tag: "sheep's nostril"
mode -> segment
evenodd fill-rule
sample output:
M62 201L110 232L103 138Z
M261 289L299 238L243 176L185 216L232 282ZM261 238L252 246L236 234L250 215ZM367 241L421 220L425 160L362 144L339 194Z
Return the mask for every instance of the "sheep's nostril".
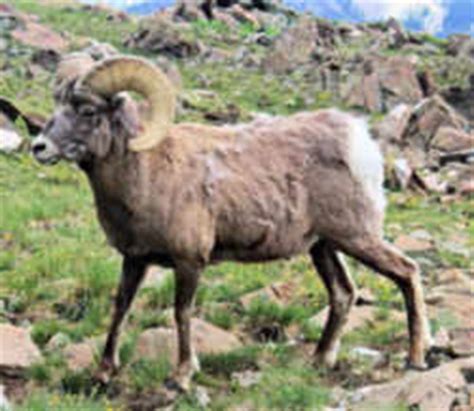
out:
M46 144L42 142L37 142L39 143L35 143L32 147L32 151L34 155L38 154L46 149Z

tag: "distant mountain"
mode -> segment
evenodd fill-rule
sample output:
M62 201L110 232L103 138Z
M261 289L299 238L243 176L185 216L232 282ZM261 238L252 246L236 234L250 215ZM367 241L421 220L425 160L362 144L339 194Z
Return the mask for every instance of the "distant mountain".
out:
M465 33L474 34L474 24L472 20L472 0L451 0L447 1L435 0L423 0L418 3L398 0L386 1L380 1L380 7L374 7L374 2L358 0L283 0L284 4L300 12L309 11L319 16L331 19L354 22L386 20L389 16L394 16L404 23L407 28L414 31L427 31L442 37L455 33ZM151 14L157 10L167 7L175 3L175 0L101 0L122 9L129 13L139 15ZM81 0L89 2L95 2L99 0Z
M175 3L175 0L147 0L141 1L137 0L135 4L123 7L125 11L131 14L141 15L145 15L150 14L156 11L170 6ZM296 10L301 11L310 11L315 9L315 6L311 7L311 4L300 0L285 0L284 3L288 6Z
M130 6L125 6L125 10L127 13L139 15L145 15L153 13L157 10L162 9L171 5L176 2L174 0L154 0L148 1L138 2Z

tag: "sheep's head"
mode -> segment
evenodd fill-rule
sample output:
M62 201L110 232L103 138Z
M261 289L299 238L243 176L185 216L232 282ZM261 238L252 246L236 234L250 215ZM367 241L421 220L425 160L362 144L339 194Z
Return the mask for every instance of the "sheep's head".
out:
M60 105L44 129L42 134L35 139L32 146L33 153L37 160L43 163L52 164L62 159L79 162L94 157L104 157L110 150L113 144L117 128L124 127L134 130L133 137L127 141L128 149L132 151L146 150L158 144L163 138L174 119L175 105L175 96L173 88L167 77L158 69L143 59L128 57L114 57L103 61L95 65L71 85L69 90L60 100ZM145 98L149 108L144 116L142 124L139 123L135 104L122 92L133 91Z

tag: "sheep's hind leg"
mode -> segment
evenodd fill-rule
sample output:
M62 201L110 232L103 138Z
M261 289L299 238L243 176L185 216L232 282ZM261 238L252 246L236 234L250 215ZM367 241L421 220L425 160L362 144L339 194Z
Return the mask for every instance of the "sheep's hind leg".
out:
M411 367L419 369L425 369L425 352L429 347L431 343L431 339L428 320L426 313L420 274L418 267L415 262L405 256L396 248L380 239L361 238L355 241L341 245L345 252L364 263L371 268L395 282L402 292L405 302L407 313L410 343L408 360Z
M195 292L197 288L202 268L193 264L180 263L175 271L176 282L175 299L175 319L177 327L178 339L178 365L172 379L168 382L167 386L185 392L189 390L192 377L195 371L199 371L199 365L197 357L194 352L191 341L191 316L193 307Z
M102 383L108 383L111 377L118 370L119 362L117 352L117 344L120 331L121 325L129 309L145 273L146 265L143 260L125 257L123 263L121 278L115 302L115 306L112 323L111 323L99 368L95 376L98 381Z
M355 300L355 286L345 267L343 262L331 244L324 240L321 240L313 246L310 251L313 263L322 279L329 294L330 309L328 319L325 325L322 337L316 349L315 356L315 366L322 362L325 366L334 367L336 360L344 325L346 324L350 310Z

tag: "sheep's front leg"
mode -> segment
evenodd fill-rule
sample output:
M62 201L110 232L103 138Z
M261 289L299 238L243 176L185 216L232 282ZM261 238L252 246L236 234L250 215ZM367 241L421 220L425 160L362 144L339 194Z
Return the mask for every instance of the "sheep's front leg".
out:
M189 390L191 380L194 372L199 370L199 364L192 347L191 338L191 318L194 298L202 268L194 264L181 263L175 270L176 283L175 298L175 318L177 327L178 341L178 366L171 382L171 386L180 390L185 391Z
M107 383L112 375L118 369L119 363L117 352L117 344L121 326L124 318L129 309L145 273L146 265L141 259L125 257L123 261L121 279L115 301L115 307L112 322L108 334L100 365L96 377L101 383Z

